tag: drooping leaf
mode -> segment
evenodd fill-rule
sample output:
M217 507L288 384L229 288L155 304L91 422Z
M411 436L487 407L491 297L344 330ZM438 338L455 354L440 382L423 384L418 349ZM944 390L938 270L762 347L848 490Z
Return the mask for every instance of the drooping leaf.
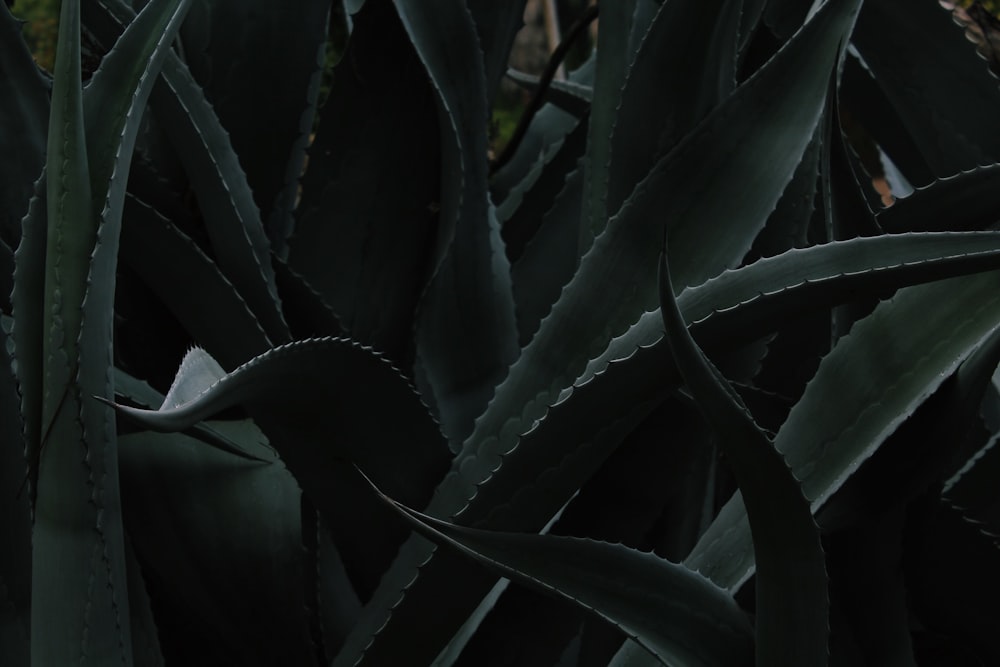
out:
M328 524L344 564L362 599L366 598L391 560L404 534L383 526L386 515L375 499L364 501L364 482L356 474L353 464L361 465L383 484L417 504L425 504L447 465L449 455L441 434L410 384L383 358L350 340L329 338L300 341L270 350L214 382L216 374L202 374L206 361L202 353L180 371L184 374L196 372L202 377L202 386L192 385L184 394L198 397L177 407L166 405L159 411L145 411L119 405L119 411L156 430L183 430L228 407L241 404L255 420ZM390 421L383 417L387 412L394 416Z
M419 513L387 497L382 496L411 527L429 539L454 550L515 581L564 598L612 623L636 640L665 664L689 665L748 664L751 643L749 624L744 613L728 595L698 575L683 567L649 554L617 545L566 537L494 532L456 526ZM698 614L691 613L692 606L700 609Z
M240 422L206 421L194 425L186 434L224 452L252 461L270 463L276 458L272 455L261 456L252 452L262 443L266 443L266 439L253 423L245 420ZM116 402L139 408L154 410L164 405L166 397L142 381L129 375L120 369L114 368Z

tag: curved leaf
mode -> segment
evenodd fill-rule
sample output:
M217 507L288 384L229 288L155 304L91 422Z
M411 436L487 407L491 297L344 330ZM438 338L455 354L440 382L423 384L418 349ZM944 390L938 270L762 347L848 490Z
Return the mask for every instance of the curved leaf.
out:
M183 397L198 396L177 406L165 405L157 412L119 406L118 410L154 430L183 430L229 406L242 405L257 422L301 486L327 521L346 567L364 599L390 563L403 533L381 528L386 514L374 499L364 502L364 484L350 463L364 467L381 484L415 504L425 504L451 458L439 430L413 388L384 358L347 339L325 338L295 342L268 351L207 386L203 385L219 373L203 375L203 383L188 387ZM191 362L182 367L179 378L203 372L208 356L197 352Z
M749 621L730 596L690 570L650 554L617 545L576 538L487 531L457 526L417 512L377 492L415 530L429 539L455 550L503 576L546 593L562 597L608 621L636 640L666 665L748 665L751 642Z
M111 398L112 310L118 243L125 183L144 106L160 67L187 8L187 0L164 0L149 4L110 51L84 93L80 88L79 2L64 2L49 130L47 255L45 260L46 328L38 483L33 539L32 596L32 659L56 665L85 658L99 661L126 660L131 654L123 528L121 522L114 417L108 409L83 398L91 394ZM48 629L59 627L62 641L54 641Z
M787 461L756 423L749 411L721 373L704 355L691 336L675 298L664 247L660 265L661 312L667 334L667 340L680 373L707 421L718 435L722 451L730 462L746 508L757 569L756 592L756 663L760 665L828 664L829 613L828 582L819 528L813 518L809 502Z
M654 251L663 219L671 225L673 261L682 284L698 284L742 258L791 177L817 123L840 41L851 24L856 3L833 0L756 76L745 83L653 168L581 261L579 269L533 339L509 373L455 462L458 467L498 435L512 436L527 429L563 387L568 386L594 356L641 314L655 300ZM787 92L789 79L801 82L794 94L771 94L780 87ZM774 120L763 132L756 120L758 112ZM754 159L732 160L735 145L743 145L740 154ZM502 451L514 446L505 436ZM736 230L726 225L744 223ZM804 114L802 102L812 111Z
M419 306L416 336L418 382L434 403L448 437L456 446L472 431L474 418L481 413L518 352L517 333L508 264L488 190L486 81L482 63L463 54L479 52L479 43L469 10L461 0L449 0L432 8L411 0L395 0L396 8L440 99L442 174L441 215L432 269L433 275Z
M815 512L819 510L856 470L1000 323L1000 300L996 292L996 273L986 273L907 288L878 306L870 316L858 322L821 363L818 371L776 437L776 444L792 465ZM731 499L686 561L724 587L736 590L751 575L754 565L748 547L750 538L740 497Z

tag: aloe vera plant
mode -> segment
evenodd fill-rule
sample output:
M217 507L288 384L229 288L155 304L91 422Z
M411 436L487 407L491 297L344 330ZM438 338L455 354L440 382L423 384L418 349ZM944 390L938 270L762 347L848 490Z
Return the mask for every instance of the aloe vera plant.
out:
M305 0L282 10L264 0L63 0L55 71L35 66L9 10L0 5L0 165L0 521L0 658L6 664L660 665L993 664L1000 661L997 490L1000 339L1000 146L995 129L1000 89L974 44L938 3L879 0L600 0L584 19L600 18L591 59L561 82L506 69L525 3ZM506 76L535 99L513 146L491 159L488 118ZM350 32L324 105L317 103L329 39L344 26ZM897 200L886 207L872 181L884 178ZM84 50L101 60L92 77L81 71ZM585 39L585 20L566 39Z

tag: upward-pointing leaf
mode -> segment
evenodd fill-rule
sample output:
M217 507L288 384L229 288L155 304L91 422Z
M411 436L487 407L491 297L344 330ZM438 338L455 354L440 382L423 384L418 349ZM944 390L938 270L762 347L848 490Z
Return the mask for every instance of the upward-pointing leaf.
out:
M427 70L440 101L442 171L441 214L433 268L434 273L419 307L416 341L419 379L426 395L432 396L445 432L455 448L473 429L473 420L481 413L518 351L510 271L488 190L486 82L482 60L465 58L464 54L479 52L479 42L469 10L461 0L442 1L433 6L411 0L396 0L395 6L417 52Z
M829 609L825 563L819 528L812 516L810 505L784 457L755 422L740 398L714 365L706 358L690 335L675 298L664 250L660 265L661 311L673 357L685 382L706 419L719 437L721 449L730 462L745 503L758 571L756 587L756 665L826 665L828 660Z
M858 3L854 0L830 0L785 48L705 119L667 156L661 159L583 259L578 272L481 417L439 490L432 514L444 517L460 510L484 480L502 474L502 456L516 448L520 437L611 339L656 303L655 263L664 219L670 220L683 243L672 247L672 259L685 284L702 282L742 258L794 172L819 120L841 41L849 31ZM478 603L442 606L433 629L417 625L421 609L442 597L439 581L451 581L454 588L467 586L451 569L454 563L436 564L428 547L417 541L407 546L360 617L355 630L338 659L338 664L355 664L364 653L364 664L383 664L401 654L414 663L430 662ZM379 632L379 641L371 642L373 632Z
M38 452L39 459L32 552L32 659L42 664L129 662L131 651L123 528L121 522L114 415L89 397L112 398L112 312L118 244L124 193L135 140L147 97L187 7L188 0L160 0L149 3L112 48L86 90L81 90L79 2L63 2L50 124L47 172L48 225L45 261L38 261L36 240L29 242L22 256L38 262L21 266L26 273L44 265L46 273L40 424L27 425L29 451ZM37 278L28 278L24 297L37 289ZM37 221L27 221L26 235L35 233ZM21 385L31 389L32 379Z

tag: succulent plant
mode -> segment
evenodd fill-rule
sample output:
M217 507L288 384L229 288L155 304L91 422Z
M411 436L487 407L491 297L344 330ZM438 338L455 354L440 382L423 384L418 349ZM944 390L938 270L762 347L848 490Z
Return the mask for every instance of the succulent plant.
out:
M4 665L124 664L157 665L983 665L1000 663L997 435L1000 431L1000 231L1000 88L976 47L938 3L882 0L602 0L565 37L580 40L599 11L593 56L566 78L535 77L506 68L526 2L307 0L283 6L261 0L63 0L55 70L37 68L7 7L0 4L0 356L0 654ZM491 158L488 121L504 76L527 88L533 102L506 153ZM318 104L328 41L346 25L349 35L324 105Z

